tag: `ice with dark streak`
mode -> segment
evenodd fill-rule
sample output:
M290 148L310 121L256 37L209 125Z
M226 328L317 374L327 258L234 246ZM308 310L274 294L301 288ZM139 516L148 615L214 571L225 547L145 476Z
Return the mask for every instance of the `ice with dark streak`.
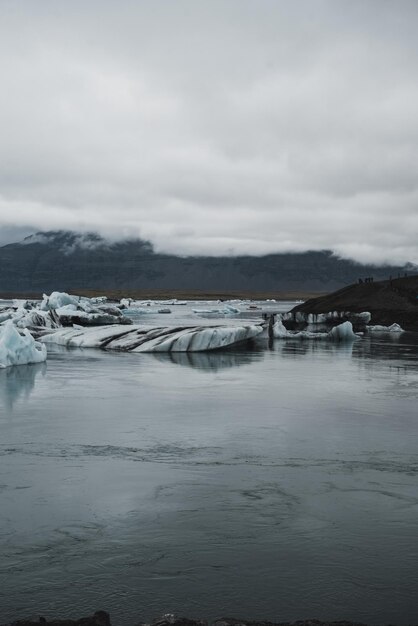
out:
M224 326L188 327L179 327L175 328L163 327L158 328L135 325L128 330L113 326L106 326L98 328L68 329L59 329L41 338L44 343L51 343L73 347L104 348L110 350L137 352L198 352L223 349L255 338L263 333L263 328L261 324L229 327Z

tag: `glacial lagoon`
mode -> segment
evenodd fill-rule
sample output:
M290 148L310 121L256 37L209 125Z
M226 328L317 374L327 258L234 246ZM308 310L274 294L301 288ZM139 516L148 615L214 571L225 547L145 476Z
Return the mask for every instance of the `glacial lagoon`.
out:
M129 354L48 346L48 362L0 370L0 614L2 622L32 615L79 617L100 608L109 611L115 626L125 626L169 612L204 618L227 616L285 621L310 618L355 620L370 623L416 624L418 613L418 454L418 334L364 336L353 344L337 345L320 341L260 341L253 348L211 353ZM178 307L163 323L192 318L190 307Z

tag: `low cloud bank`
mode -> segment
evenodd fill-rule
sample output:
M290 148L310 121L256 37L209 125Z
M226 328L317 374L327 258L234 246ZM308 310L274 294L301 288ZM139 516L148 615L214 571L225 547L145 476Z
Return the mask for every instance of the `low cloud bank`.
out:
M187 254L263 254L275 252L331 249L341 256L365 262L418 263L418 185L415 166L418 161L418 86L415 79L418 68L417 3L397 3L299 0L295 2L230 0L223 2L127 3L122 12L112 2L68 3L55 10L53 1L30 4L18 0L1 6L0 35L0 77L2 88L0 127L0 243L6 243L38 230L67 229L83 232L93 230L113 239L139 236L151 240L157 251Z

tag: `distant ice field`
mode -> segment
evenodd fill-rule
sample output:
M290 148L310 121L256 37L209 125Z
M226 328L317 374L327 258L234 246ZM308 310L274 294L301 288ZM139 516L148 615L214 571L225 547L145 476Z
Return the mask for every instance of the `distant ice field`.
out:
M234 300L220 301L189 301L185 304L168 304L164 301L151 302L147 305L147 301L134 301L123 313L137 323L161 325L186 325L190 324L209 325L213 324L238 325L245 323L253 323L260 320L262 312L287 312L297 304L292 301L281 301L275 302L267 301L238 301ZM227 310L227 306L238 309L237 314ZM162 309L169 309L171 313L157 313Z

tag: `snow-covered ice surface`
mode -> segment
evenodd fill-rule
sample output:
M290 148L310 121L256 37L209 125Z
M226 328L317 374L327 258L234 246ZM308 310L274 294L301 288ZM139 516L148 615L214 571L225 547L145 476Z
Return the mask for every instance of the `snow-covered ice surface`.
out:
M264 331L260 325L254 325L244 326L231 326L181 327L164 327L132 326L128 328L112 326L108 327L79 329L60 329L46 335L42 338L42 342L75 347L104 348L111 350L138 352L197 352L222 349L257 337Z
M17 330L11 320L10 320L0 327L0 368L4 368L16 365L24 365L45 362L47 355L47 347L34 340L30 333L26 329L21 332Z

